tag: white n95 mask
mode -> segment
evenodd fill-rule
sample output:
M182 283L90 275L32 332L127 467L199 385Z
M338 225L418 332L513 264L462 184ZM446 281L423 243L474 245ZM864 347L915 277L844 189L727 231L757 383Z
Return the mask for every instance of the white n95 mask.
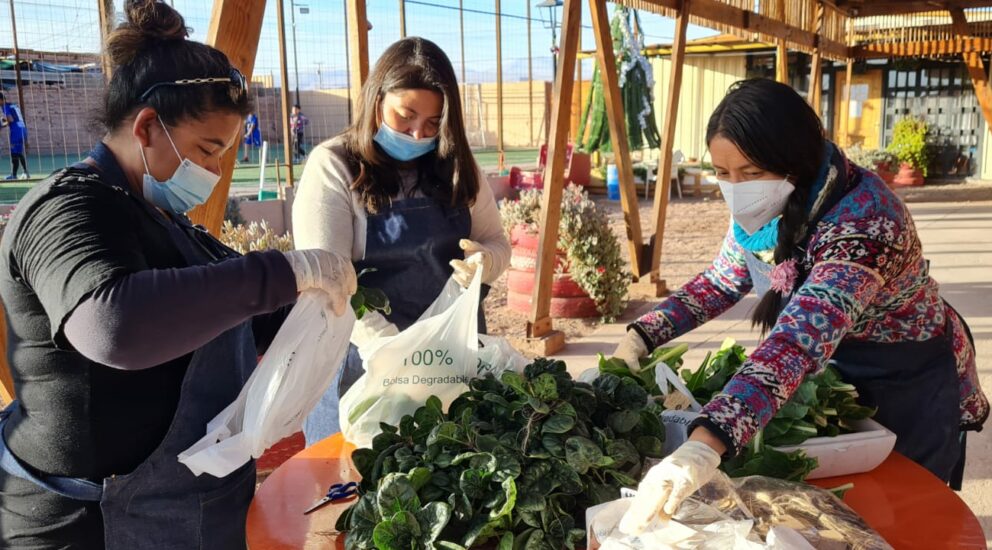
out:
M723 180L718 180L718 184L731 212L733 219L748 235L752 235L769 222L782 213L790 195L795 189L793 184L785 179L781 180L757 180L737 183L733 183Z

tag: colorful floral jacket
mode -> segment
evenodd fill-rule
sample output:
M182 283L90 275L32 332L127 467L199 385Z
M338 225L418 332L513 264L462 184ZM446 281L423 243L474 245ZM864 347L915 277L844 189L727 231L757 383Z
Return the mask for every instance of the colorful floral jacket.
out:
M783 309L776 324L725 389L704 407L702 414L731 440L738 451L773 417L807 375L822 369L843 341L893 342L930 340L950 329L960 385L961 429L979 429L989 415L989 404L979 385L974 350L961 319L938 296L938 284L929 275L918 234L905 204L874 174L852 164L847 164L847 194L817 222L804 253L808 276ZM743 250L730 230L713 264L632 325L652 349L697 327L732 307L753 288Z

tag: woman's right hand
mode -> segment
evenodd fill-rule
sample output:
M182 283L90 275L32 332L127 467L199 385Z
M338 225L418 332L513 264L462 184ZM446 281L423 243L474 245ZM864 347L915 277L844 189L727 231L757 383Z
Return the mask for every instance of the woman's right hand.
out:
M313 289L324 291L327 295L330 309L338 316L342 316L350 305L350 298L357 290L357 276L351 262L339 255L328 251L317 249L291 251L284 253L295 275L298 293Z
M631 372L636 373L640 371L640 364L639 359L647 355L650 351L647 345L638 333L633 330L628 330L616 349L612 356L621 359L626 363Z

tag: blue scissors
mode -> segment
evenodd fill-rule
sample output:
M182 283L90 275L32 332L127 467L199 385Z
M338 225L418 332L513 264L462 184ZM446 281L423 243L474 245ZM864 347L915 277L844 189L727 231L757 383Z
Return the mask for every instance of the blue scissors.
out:
M326 495L312 504L309 508L304 511L304 515L308 514L330 503L349 498L357 493L358 482L349 482L347 483L336 483L331 486Z

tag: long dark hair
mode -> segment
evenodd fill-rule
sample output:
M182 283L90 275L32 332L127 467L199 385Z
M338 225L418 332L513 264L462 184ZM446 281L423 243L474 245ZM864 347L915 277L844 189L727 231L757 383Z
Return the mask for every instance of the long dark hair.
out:
M747 159L756 166L769 172L786 175L796 188L789 198L779 223L778 239L774 251L775 264L779 264L793 258L807 231L808 206L811 190L823 161L825 140L821 120L804 99L789 86L767 79L750 79L735 83L713 113L707 126L706 137L707 146L716 137L722 137L734 143ZM767 332L774 326L786 296L770 289L762 298L752 314L752 324Z
M419 37L409 37L392 44L382 55L364 85L357 103L354 122L342 136L356 175L352 188L359 194L367 209L372 213L389 204L391 198L400 193L399 163L380 150L373 140L379 124L382 99L386 93L415 89L431 90L443 95L443 105L436 151L414 160L418 171L418 185L424 194L448 202L453 206L473 204L480 187L479 172L467 140L462 114L460 95L454 70L448 58L435 43ZM420 183L428 179L440 183L429 188Z
M105 93L103 106L97 116L98 121L109 131L114 131L135 112L146 106L154 108L165 123L171 125L188 118L198 118L205 113L224 111L244 116L251 112L252 106L247 94L232 95L231 89L234 84L222 83L158 87L142 101L142 95L155 84L187 79L224 77L231 74L232 66L226 55L213 47L186 39L189 32L181 15L166 3L156 0L127 0L125 7L126 20L109 35L104 46L111 63L113 75Z

